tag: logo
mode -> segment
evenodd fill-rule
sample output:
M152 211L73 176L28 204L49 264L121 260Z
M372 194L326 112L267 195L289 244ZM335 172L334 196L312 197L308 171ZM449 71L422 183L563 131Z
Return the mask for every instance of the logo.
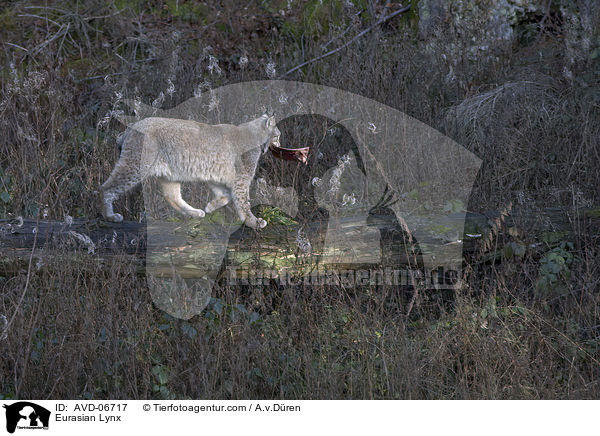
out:
M31 402L22 401L8 405L2 405L6 410L6 428L9 433L14 433L16 429L48 429L51 412L43 407Z
M214 89L165 111L136 101L126 101L136 116L120 115L119 119L125 126L148 116L200 121L211 124L238 124L254 119L267 112L273 113L278 123L290 117L319 116L334 122L334 129L348 136L352 151L337 157L337 163L311 181L311 190L317 205L328 214L322 247L317 254L319 274L337 273L345 278L344 270L353 265L361 269L358 277L349 278L353 285L369 284L373 275L367 271L382 271L383 283L402 283L403 272L396 263L388 275L383 260L384 239L391 234L420 245L414 263L422 266L423 273L416 280L426 281L427 289L454 289L460 286L462 263L462 243L466 205L481 162L475 155L431 127L397 110L373 100L339 89L308 83L275 80L238 83ZM236 216L224 209L221 215L194 221L188 225L170 221L162 210L162 193L151 183L145 183L143 191L148 226L146 268L148 285L155 304L174 317L188 319L202 311L209 302L212 289L228 251L229 238L241 226ZM294 188L275 186L257 178L250 204L275 206L293 219L301 204ZM287 270L299 270L298 265L288 263L288 257L271 257L260 265L276 265L278 279L288 277ZM140 158L144 167L155 162L156 153L154 147L145 147ZM302 250L311 244L299 228L295 239ZM407 257L410 253L398 242L394 255ZM240 156L249 151L243 148L238 151Z

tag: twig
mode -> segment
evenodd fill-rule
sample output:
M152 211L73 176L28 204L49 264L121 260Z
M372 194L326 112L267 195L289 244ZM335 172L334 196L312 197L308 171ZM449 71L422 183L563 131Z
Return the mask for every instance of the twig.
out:
M335 36L328 41L328 42L321 46L321 47L324 51L329 45L335 41L344 37L348 32L348 31L354 27L354 23L350 23L346 28L342 34L338 36ZM350 17L353 18L363 13L365 9L362 9L357 12Z
M32 56L36 55L39 52L51 43L51 42L60 37L64 35L63 34L64 25L61 25L60 29L50 38L42 43L32 52ZM70 23L67 23L67 26L65 31L67 34L70 27Z
M386 15L390 5L391 5L391 2L388 0L387 0L385 5L383 9L381 15L380 13L380 18L385 16Z
M66 10L54 7L46 6L25 6L24 9L39 9L52 10L56 11L65 15L75 15ZM115 12L111 14L99 16L81 17L81 20L89 20L109 18L122 13L126 9L122 9ZM43 17L39 18L47 19Z
M38 232L39 224L39 212L38 214L36 224L36 231L30 256L29 260L27 273L25 286L22 294L11 318L6 326L5 331L7 334L24 300L30 281L32 265L32 262L36 246L37 239L39 231Z
M544 27L546 19L549 18L550 14L551 7L552 1L548 0L546 8L546 10L542 19L539 24L539 30L538 35L536 39L539 41L541 37L544 30Z
M24 9L37 9L54 10L60 12L64 14L68 14L69 12L63 9L58 8L54 7L46 6L24 6Z
M4 42L4 44L12 46L20 49L26 51L24 52L28 52L28 49L25 48L16 44L8 42Z
M118 10L115 12L111 14L99 16L83 17L80 19L89 21L90 20L100 19L109 18L118 15L122 13L124 9L120 10Z
M330 40L320 47L324 50L332 43L337 39L342 38L343 38L353 26L353 24L349 24L344 31L341 36L331 38Z
M30 14L19 14L18 17L25 17L36 18L44 20L47 22L50 22L58 26L62 27L63 26L59 23L46 17L38 16L40 15Z
M338 52L349 46L361 37L372 30L376 27L396 16L409 10L410 9L410 5L398 10L378 20L378 21L361 32L349 41L341 46L326 53L302 63L279 76L278 79L281 79L287 76L293 72L299 70L305 66L321 60Z
M115 73L86 77L83 78L75 81L78 83L81 83L87 80L94 80L104 78L111 76L119 76L124 74L128 74L130 72L117 72Z
M415 303L418 296L418 290L419 290L418 286L419 286L411 276L411 280L414 288L414 291L408 306L405 316L405 324L408 323L409 318Z
M5 332L8 333L9 329L16 317L23 302L28 289L31 277L31 273L33 257L35 252L37 240L39 233L39 228L40 214L39 209L36 216L35 234L33 242L32 248L29 259L26 281L23 292L16 307L12 316L10 320L6 325ZM47 189L48 189L49 185L45 185L47 186L43 189L40 197L43 198ZM51 173L50 176L54 176Z

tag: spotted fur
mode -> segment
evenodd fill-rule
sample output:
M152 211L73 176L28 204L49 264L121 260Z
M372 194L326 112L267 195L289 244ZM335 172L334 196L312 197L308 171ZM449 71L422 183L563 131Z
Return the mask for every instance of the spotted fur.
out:
M119 222L123 220L122 214L114 213L112 203L120 195L128 191L149 177L157 177L166 200L177 212L194 217L202 217L232 201L240 218L247 226L257 229L265 227L267 222L254 216L250 209L249 190L261 154L267 151L269 144L277 145L280 133L273 117L264 116L238 126L227 124L210 125L194 121L152 117L137 122L129 127L118 139L121 146L120 158L107 181L102 185L103 215L108 221ZM194 208L182 199L180 190L181 182L199 182L207 182L214 195L204 210Z

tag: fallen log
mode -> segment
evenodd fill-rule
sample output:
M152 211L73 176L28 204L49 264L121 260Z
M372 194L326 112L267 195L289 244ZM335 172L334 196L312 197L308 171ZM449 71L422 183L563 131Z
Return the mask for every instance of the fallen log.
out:
M23 219L2 219L0 223L0 275L13 275L27 266L35 246L35 255L43 258L68 255L80 257L92 256L100 260L126 255L138 259L140 272L144 272L144 263L149 254L148 234L153 234L154 246L161 246L160 236L165 235L164 245L172 252L184 252L189 257L181 259L190 267L183 270L183 276L193 277L197 272L193 259L201 251L200 256L206 256L212 237L203 220L177 220L147 224L135 222L110 223L99 219L59 221ZM600 209L585 209L574 213L558 208L547 208L539 211L512 210L509 214L496 211L481 213L449 213L443 220L444 225L419 233L417 239L419 254L443 256L458 244L462 243L462 254L498 250L498 246L486 246L486 239L500 235L536 235L545 232L562 232L565 239L575 228L593 237L600 236ZM302 225L290 220L284 224L273 222L260 232L241 226L228 236L225 265L232 265L242 269L249 264L249 259L261 259L262 263L277 268L317 263L326 255L324 245L326 223L318 221ZM343 232L352 241L361 241L361 235L368 231L383 235L393 233L401 235L395 215L371 215L367 221L370 225L366 226L364 217L344 217L337 221ZM385 250L382 242L382 262L398 265L410 263L405 239L397 238L388 242L390 258L385 258ZM160 257L167 255L151 251L156 269L168 275L173 266L167 262L161 266ZM362 250L373 250L373 244L362 246L357 242L351 247L360 255ZM464 218L464 232L462 240L448 229L461 228ZM309 242L310 250L303 248L301 234ZM173 234L182 235L174 245Z

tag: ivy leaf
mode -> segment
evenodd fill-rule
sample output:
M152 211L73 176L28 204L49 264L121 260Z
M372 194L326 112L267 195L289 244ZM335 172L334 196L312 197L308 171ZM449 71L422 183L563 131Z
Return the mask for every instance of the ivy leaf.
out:
M198 332L197 331L195 327L194 327L190 324L186 322L183 322L181 326L183 333L185 334L192 339L196 336Z

